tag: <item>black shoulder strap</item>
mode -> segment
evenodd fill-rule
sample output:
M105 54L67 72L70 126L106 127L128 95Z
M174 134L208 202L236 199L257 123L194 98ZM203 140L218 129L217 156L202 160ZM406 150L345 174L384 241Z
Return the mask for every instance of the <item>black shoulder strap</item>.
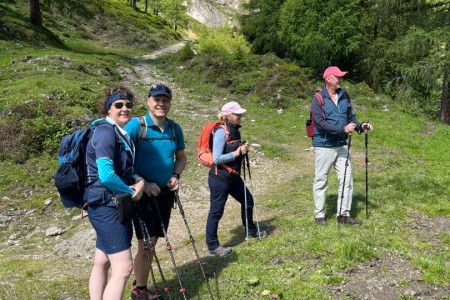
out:
M153 138L147 137L147 130L148 126L145 121L145 135L139 138L138 146L141 142L142 141L146 141L165 140L177 141L176 129L176 125L174 121L170 119L167 119L167 121L172 128L173 133L173 137L167 137ZM141 136L142 130L141 128L140 133L140 137ZM142 129L142 126L140 126L141 127Z
M139 128L140 128L138 137L136 145L136 149L141 143L143 139L144 140L147 134L147 123L145 117L146 116L140 116L138 117L139 125L140 125Z

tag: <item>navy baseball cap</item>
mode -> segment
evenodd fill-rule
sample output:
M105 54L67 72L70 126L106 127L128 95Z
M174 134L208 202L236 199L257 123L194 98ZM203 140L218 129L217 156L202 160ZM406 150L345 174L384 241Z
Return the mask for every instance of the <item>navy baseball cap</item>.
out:
M163 84L155 84L151 86L151 87L148 94L148 97L154 97L160 95L164 95L168 97L170 99L172 99L172 93L170 88Z

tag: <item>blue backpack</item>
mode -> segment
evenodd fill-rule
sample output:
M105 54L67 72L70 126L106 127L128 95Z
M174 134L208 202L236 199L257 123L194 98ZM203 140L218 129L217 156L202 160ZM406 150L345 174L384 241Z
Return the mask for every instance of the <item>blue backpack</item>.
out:
M68 208L76 207L79 208L85 208L85 203L83 199L86 182L86 148L91 134L95 129L97 122L93 122L88 128L75 131L74 133L64 136L61 142L58 155L59 166L53 178L61 199L63 205Z

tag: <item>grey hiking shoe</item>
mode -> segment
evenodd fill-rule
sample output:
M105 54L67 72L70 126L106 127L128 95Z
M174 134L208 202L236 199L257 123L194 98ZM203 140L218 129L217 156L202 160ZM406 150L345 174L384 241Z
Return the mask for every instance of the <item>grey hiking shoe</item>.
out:
M212 256L217 256L222 257L226 255L232 251L232 248L230 247L226 247L220 246L213 250L211 250L209 251L209 255Z
M362 221L355 219L349 216L338 216L337 219L337 223L340 224L344 224L358 226L362 225Z
M255 238L256 239L262 239L266 237L267 235L267 231L263 230L264 231L260 231L258 235L258 232L256 232L254 233L249 235L249 239Z
M326 225L326 221L325 218L315 218L315 221L317 225L321 225L322 226Z

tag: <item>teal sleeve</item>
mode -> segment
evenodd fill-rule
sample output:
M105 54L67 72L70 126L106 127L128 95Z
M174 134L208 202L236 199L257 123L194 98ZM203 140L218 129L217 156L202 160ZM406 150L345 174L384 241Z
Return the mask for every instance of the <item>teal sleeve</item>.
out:
M135 145L139 136L140 128L139 119L134 117L126 124L125 129L128 134Z
M102 157L96 160L96 162L98 169L99 180L101 181L103 185L115 194L128 193L132 195L134 194L134 191L121 180L117 175L114 170L114 166L113 161L108 158Z

